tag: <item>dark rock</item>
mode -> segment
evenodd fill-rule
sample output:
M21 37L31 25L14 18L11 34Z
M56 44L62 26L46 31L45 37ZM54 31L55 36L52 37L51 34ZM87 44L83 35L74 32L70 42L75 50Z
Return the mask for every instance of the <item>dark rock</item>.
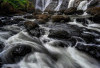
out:
M46 21L42 19L37 19L38 23L41 24L46 24Z
M34 29L33 30L36 28L39 28L39 25L37 23L30 21L26 21L24 24L25 28L28 30Z
M0 41L0 51L1 53L4 47L4 43Z
M72 15L76 13L77 8L76 7L72 7L67 9L64 11L64 14L68 15Z
M68 44L62 41L55 41L49 44L52 46L57 47L68 47Z
M37 20L38 19L42 19L46 21L48 21L50 16L48 15L50 14L38 14L40 15L36 15Z
M26 29L29 34L33 36L39 37L44 34L44 30L38 27L40 26L34 21L35 22L28 21L24 23Z
M82 10L78 10L77 9L76 14L81 15L85 12Z
M0 20L0 27L2 27L4 25L6 24L2 24L4 23Z
M36 17L32 15L27 15L23 17L29 19L34 19Z
M88 43L95 43L95 36L91 34L85 33L81 33L81 37Z
M22 18L14 18L13 20L18 22L23 21L25 20Z
M63 30L52 30L48 31L50 32L48 36L49 37L59 39L66 39L70 38L70 36L68 32Z
M95 58L98 60L100 60L100 47L96 45L89 44L88 46L88 44L86 45L79 43L78 43L76 47L78 50L82 51Z
M51 17L53 22L62 22L60 21L69 22L70 21L70 17L69 16L59 15L55 15Z
M100 23L100 14L97 14L92 17L88 18L90 20L94 22L95 23Z
M93 8L88 8L87 11L88 14L94 15L98 15L99 14L100 16L100 7L91 7Z
M76 21L79 22L81 22L85 27L88 23L88 22L86 18L77 18Z
M19 45L15 47L14 47L11 52L13 53L11 54L15 57L20 56L24 56L29 53L32 52L32 47L25 45Z

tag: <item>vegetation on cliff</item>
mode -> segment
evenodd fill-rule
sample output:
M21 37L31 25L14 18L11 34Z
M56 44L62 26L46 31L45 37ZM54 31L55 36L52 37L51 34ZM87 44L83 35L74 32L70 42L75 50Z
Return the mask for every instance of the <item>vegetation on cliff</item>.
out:
M31 12L35 11L34 10L34 7L32 3L27 0L1 0L0 3L0 12L1 10L0 14L13 13L20 11Z

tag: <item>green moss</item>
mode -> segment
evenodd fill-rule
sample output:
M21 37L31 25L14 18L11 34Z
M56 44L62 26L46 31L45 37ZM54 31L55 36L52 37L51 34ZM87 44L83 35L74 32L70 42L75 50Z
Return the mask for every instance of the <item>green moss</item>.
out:
M11 4L14 8L19 9L24 9L28 7L29 7L29 1L27 0L3 0L3 2L6 2Z

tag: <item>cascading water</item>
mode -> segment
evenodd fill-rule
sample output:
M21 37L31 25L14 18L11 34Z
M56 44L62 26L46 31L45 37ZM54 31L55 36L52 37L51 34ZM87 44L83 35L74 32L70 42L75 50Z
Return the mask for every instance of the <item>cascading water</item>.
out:
M60 8L62 4L63 0L59 0L58 3L58 5L55 9L55 11L59 11Z
M36 0L35 9L43 10L42 9L40 5L39 7L39 3L42 1L40 0Z
M74 5L75 0L70 0L68 6L68 8L75 6Z
M46 1L45 6L43 9L43 12L47 7L52 1L53 0L46 0L45 3Z
M82 1L77 8L79 10L86 10L87 9L87 5L88 1Z
M27 21L34 21L31 23L35 22L35 19L27 19L23 17L28 15L25 15L21 16L14 16L6 18L7 17L0 17L0 20L2 20L4 21L8 19L11 21L15 19L16 18L20 18L25 20L23 21L17 22L17 24L12 23L4 26L0 27L0 67L3 68L100 68L100 61L98 60L96 60L100 58L100 24L97 24L91 25L91 21L87 21L89 22L86 27L80 21L78 24L77 19L77 18L81 18L79 17L74 18L72 15L74 22L61 23L46 22L46 24L40 24L35 28L33 28L31 29L31 26L35 26L29 24L30 28L24 26L26 26L25 23L22 22ZM52 0L36 0L36 9L40 9L40 10L44 11L49 4L50 4ZM90 2L84 1L82 1L78 7L77 9L80 10L86 10L89 3ZM64 0L59 0L58 4L55 10L55 11L59 11L59 9L61 5ZM68 8L73 7L75 0L70 0L69 3ZM42 6L39 6L39 3L42 2ZM40 35L38 38L36 34L38 34ZM36 22L38 22L37 19ZM8 20L7 22L9 22ZM26 29L29 29L29 30ZM34 34L31 34L32 33Z

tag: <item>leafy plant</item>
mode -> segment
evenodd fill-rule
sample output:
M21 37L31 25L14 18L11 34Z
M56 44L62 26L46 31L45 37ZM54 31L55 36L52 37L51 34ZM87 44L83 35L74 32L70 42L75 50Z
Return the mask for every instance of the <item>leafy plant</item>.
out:
M11 4L14 8L18 9L27 8L29 5L29 1L27 0L3 0L3 2L6 2Z

